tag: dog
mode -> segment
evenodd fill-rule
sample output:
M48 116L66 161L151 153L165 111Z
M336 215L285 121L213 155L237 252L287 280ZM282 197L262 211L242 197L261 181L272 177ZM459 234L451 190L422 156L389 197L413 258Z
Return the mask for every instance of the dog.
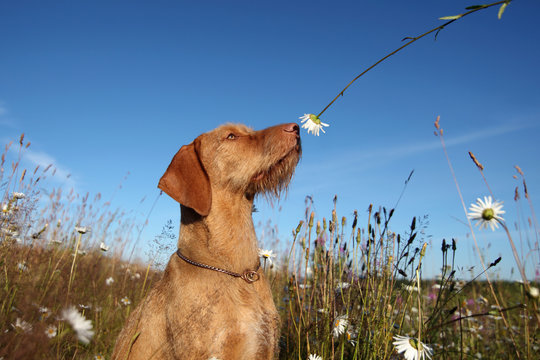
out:
M280 321L272 296L269 284L260 267L257 239L252 218L253 201L257 193L277 197L287 188L301 155L301 145L298 124L290 123L255 131L243 125L227 124L199 136L191 143L180 148L157 185L161 190L180 203L181 219L177 252L171 256L163 275L146 297L130 315L117 340L112 358L117 360L180 359L217 359L224 360L273 359L278 353Z

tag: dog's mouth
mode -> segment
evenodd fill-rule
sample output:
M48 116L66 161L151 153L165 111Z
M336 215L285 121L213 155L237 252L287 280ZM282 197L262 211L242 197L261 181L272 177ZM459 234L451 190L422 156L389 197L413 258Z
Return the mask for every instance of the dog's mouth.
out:
M250 189L257 193L265 193L270 192L277 196L278 196L281 191L286 188L290 181L300 157L301 149L300 142L294 146L282 157L268 168L255 174L252 178Z

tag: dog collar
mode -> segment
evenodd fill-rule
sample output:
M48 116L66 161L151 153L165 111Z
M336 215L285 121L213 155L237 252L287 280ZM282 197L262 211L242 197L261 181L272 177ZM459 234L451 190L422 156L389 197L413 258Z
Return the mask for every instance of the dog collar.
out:
M196 262L184 256L180 251L180 248L176 252L179 258L192 265L203 268L223 273L234 277L238 277L242 279L248 283L252 283L260 279L260 275L259 275L258 271L260 267L260 261L256 270L245 270L242 274L238 273L216 267Z

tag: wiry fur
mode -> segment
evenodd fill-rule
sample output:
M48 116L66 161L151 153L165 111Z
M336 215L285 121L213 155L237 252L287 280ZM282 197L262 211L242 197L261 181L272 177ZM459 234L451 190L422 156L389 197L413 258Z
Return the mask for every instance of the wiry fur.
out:
M186 257L198 262L240 273L248 269L257 269L259 261L257 241L251 214L254 196L259 193L269 193L277 195L288 186L301 152L297 124L285 124L255 132L246 126L227 124L200 136L191 144L182 148L174 159L160 182L159 187L181 203L181 224L178 247ZM112 359L207 359L213 356L223 360L250 359L272 359L276 354L279 331L279 318L272 299L269 284L259 269L260 280L250 284L241 279L188 264L173 253L161 279L129 317L118 339ZM193 187L187 193L177 185ZM188 159L195 169L185 169Z

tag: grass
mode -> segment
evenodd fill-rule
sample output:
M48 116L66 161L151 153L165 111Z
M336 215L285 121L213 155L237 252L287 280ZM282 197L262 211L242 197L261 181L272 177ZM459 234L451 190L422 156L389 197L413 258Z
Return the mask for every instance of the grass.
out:
M408 229L392 229L393 210L369 205L365 213L355 212L352 218L339 217L337 200L327 214L315 214L309 197L306 202L306 214L288 240L287 251L276 258L263 259L264 269L270 280L276 305L281 315L280 359L307 359L311 354L326 359L403 359L393 343L398 335L411 337L406 343L421 349L431 348L435 359L498 359L505 358L536 359L540 349L537 283L525 278L523 282L486 281L491 268L496 267L500 259L482 259L486 270L478 274L461 273L453 266L458 250L453 240L442 240L440 245L441 273L437 279L422 279L422 261L428 256L423 232L427 220L412 218ZM4 359L109 359L117 335L129 314L161 275L155 264L160 255L170 253L175 249L162 243L174 243L171 224L167 222L156 240L161 246L153 256L153 264L124 260L133 254L127 247L141 237L137 221L110 207L98 194L93 199L60 189L40 190L39 185L55 168L20 170L20 160L27 145L22 135L11 167L6 166L6 153L2 157L0 181L2 211L0 221L0 356ZM88 343L81 334L81 325L67 321L64 311L72 307L90 323L93 335ZM533 222L528 230L536 240L538 233L533 208L529 201ZM529 249L530 259L538 259L538 245ZM266 236L265 247L278 248L271 236ZM101 250L101 243L111 248L107 251Z

